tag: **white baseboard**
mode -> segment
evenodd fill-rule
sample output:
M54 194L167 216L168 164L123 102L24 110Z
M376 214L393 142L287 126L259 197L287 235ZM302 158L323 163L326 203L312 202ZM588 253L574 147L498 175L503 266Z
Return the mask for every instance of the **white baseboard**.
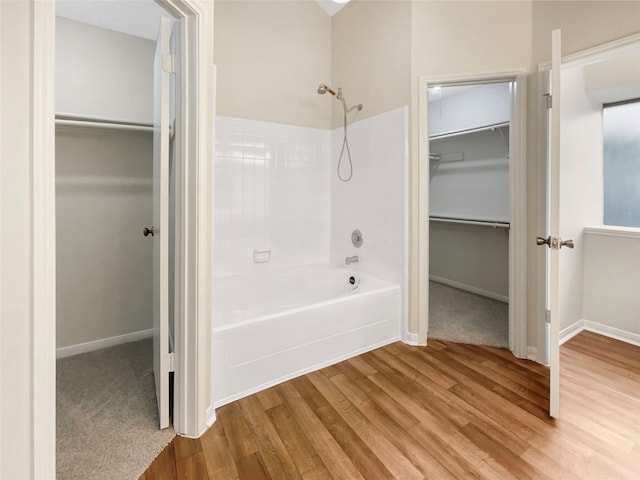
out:
M402 342L408 345L414 346L418 346L420 345L419 340L419 335L417 334L412 333L408 332L405 332L402 336Z
M638 346L640 346L640 335L610 326L591 321L584 319L584 329L595 333Z
M100 349L149 338L153 336L153 329L145 330L126 334L74 345L58 348L56 351L56 358L63 358Z
M561 345L580 333L585 329L584 323L583 319L577 321L573 324L561 330L559 334L559 344Z
M206 420L205 422L208 429L210 427L215 423L216 419L216 415L215 410L213 404L207 409L206 414Z
M537 347L527 346L527 350L526 357L528 360L536 361L537 362Z
M433 275L429 275L429 280L449 286L455 288L499 301L506 303L509 303L509 297L503 295L485 290L472 286L455 281L451 280L441 277Z
M581 332L585 330L589 331L633 345L640 346L640 335L638 334L619 329L618 328L584 319L581 319L570 326L563 329L560 333L560 343L561 345Z

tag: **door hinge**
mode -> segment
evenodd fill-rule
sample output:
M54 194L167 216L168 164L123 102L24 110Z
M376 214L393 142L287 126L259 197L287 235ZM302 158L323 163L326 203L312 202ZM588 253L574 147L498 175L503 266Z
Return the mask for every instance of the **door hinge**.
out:
M545 322L548 324L552 323L551 322L551 311L545 309Z
M549 109L553 108L552 107L553 102L552 99L553 98L551 94L544 94L546 104L546 108Z
M169 372L174 372L174 362L175 354L172 352L168 354L169 364Z
M171 54L164 54L162 57L162 68L164 72L171 73L175 73L175 55Z

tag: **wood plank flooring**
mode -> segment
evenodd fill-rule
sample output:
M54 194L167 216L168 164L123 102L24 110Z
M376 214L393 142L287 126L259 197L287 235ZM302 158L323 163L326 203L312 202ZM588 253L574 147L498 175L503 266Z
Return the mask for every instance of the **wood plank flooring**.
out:
M493 479L640 479L640 348L584 331L561 347L561 420L548 419L548 370L535 363L516 359L506 350L434 341L427 347L410 347L398 342L282 384L220 408L216 424L197 441L177 437L152 464L140 480L207 479L305 479Z

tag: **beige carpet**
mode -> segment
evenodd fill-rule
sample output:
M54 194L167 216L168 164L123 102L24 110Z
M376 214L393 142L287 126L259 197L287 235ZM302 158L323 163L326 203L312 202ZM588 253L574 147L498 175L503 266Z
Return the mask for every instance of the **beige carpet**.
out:
M175 436L173 429L159 430L152 364L152 340L148 339L58 360L57 367L57 479L62 480L137 480L160 452Z
M447 340L452 342L508 348L508 304L470 293L435 282L430 282L429 309L429 325L428 338Z

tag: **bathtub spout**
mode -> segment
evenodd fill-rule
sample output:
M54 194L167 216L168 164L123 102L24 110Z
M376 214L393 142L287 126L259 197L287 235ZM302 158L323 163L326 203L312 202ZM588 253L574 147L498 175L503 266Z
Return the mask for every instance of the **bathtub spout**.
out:
M358 256L352 256L350 257L346 257L345 262L346 265L350 265L350 264L358 262L359 260Z

